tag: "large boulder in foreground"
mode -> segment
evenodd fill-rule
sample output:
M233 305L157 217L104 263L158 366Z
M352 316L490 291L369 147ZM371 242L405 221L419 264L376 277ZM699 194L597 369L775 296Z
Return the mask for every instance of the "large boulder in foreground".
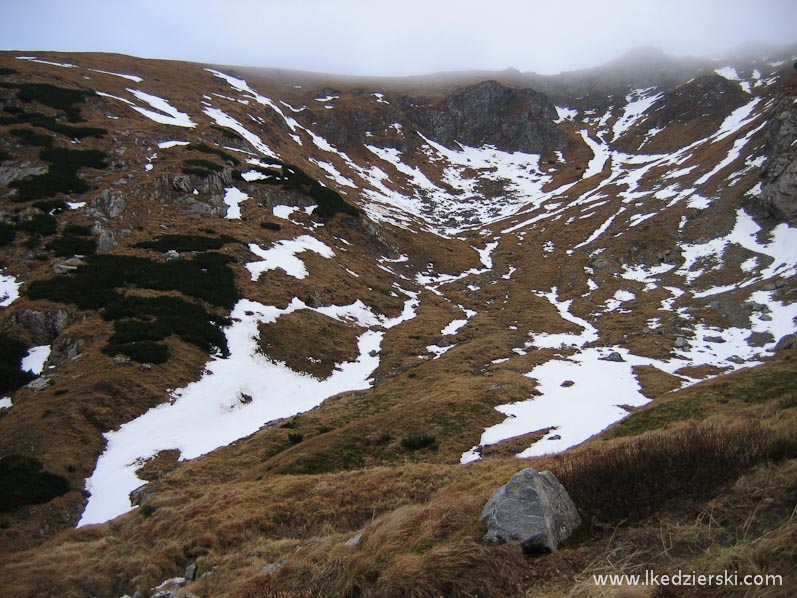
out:
M488 525L488 533L482 538L486 541L518 544L526 555L546 554L555 551L560 543L568 537L582 523L576 507L565 489L550 471L539 472L531 468L527 468L514 475L509 482L497 490L484 507L481 518Z

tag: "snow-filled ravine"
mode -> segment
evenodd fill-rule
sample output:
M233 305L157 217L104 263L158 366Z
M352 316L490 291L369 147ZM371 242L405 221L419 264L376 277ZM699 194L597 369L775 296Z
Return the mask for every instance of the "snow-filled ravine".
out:
M160 405L115 430L105 433L107 445L86 485L91 497L77 526L104 522L132 510L129 493L144 483L135 472L147 459L164 450L178 449L182 460L195 458L255 432L266 423L312 409L329 397L343 392L370 388L372 381L370 377L379 364L379 351L385 330L414 317L418 302L416 294L405 291L408 296L402 314L392 319L377 315L361 302L346 306L329 306L315 311L335 319L354 323L365 328L358 340L359 357L355 361L338 364L332 375L323 380L291 370L283 363L273 361L258 351L258 324L275 322L280 316L299 310L312 309L296 298L284 309L245 300L240 300L231 313L232 324L225 330L230 356L211 359L199 380L173 392L171 402Z

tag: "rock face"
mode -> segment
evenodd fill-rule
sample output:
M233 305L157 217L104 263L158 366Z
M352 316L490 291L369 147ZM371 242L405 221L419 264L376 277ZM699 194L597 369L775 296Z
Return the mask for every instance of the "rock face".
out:
M762 184L761 201L768 212L777 219L784 220L792 224L797 224L797 148L794 144L797 139L797 95L783 95L772 111L767 134L767 150L768 158L762 172Z
M530 89L514 89L493 81L487 81L468 87L449 96L442 105L409 112L408 117L422 128L428 130L436 142L451 147L456 142L469 146L493 145L501 149L512 151L518 150L530 153L539 153L548 148L560 150L565 148L566 142L562 131L553 121L558 117L555 107L546 95Z
M564 488L550 471L538 472L530 467L518 473L506 484L497 490L484 507L481 518L488 525L488 533L483 537L485 541L502 542L518 544L526 555L546 554L555 551L560 543L570 535L581 523L576 507Z

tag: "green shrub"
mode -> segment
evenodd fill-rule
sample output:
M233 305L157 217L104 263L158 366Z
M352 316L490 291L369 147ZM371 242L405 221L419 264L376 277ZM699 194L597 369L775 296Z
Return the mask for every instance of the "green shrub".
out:
M119 344L109 343L102 351L111 356L123 354L140 363L160 364L165 362L169 359L170 353L168 346L164 344L151 341L142 341L133 343Z
M401 443L402 447L408 450L418 450L436 445L436 436L425 434L420 434L418 435L412 435L402 438Z
M69 491L69 482L61 476L43 470L42 464L36 459L16 454L11 454L0 458L0 512L6 512L27 505L44 503L64 494Z
M261 222L260 227L267 230L278 231L282 228L281 227L278 223L268 222Z
M11 160L13 157L9 154L6 152L2 150L0 150L0 164L4 161Z
M63 232L64 235L75 236L89 236L92 234L90 226L86 225L73 224L69 224L64 227Z
M224 307L232 307L238 298L233 272L228 265L229 259L219 253L198 254L193 260L178 260L162 263L131 256L105 255L90 255L85 258L86 263L70 275L32 282L27 293L30 298L73 304L82 309L98 310L105 320L114 321L114 333L104 351L109 354L123 353L138 361L153 363L160 363L168 358L168 347L155 343L173 334L207 351L217 349L226 355L228 347L221 327L230 323L227 319L209 311L199 304L174 296L145 297L120 294L117 289L129 287L137 287L163 291L176 291Z
M28 123L36 127L40 127L66 136L72 139L82 139L88 137L102 138L107 132L105 128L66 125L58 121L54 117L34 112L27 112L22 110L15 114L15 118L3 118L3 124L21 124Z
M242 141L245 139L241 135L234 131L230 129L216 125L211 125L211 129L212 128L218 131L225 137L238 141Z
M41 200L33 203L32 205L47 214L53 215L68 210L68 206L64 200Z
M55 256L64 257L79 255L85 256L96 253L97 245L96 240L73 236L64 236L52 240L45 245L46 249L54 252Z
M43 147L48 148L52 146L52 138L48 135L40 134L31 129L13 129L8 133L11 135L18 138L20 142L26 145Z
M204 153L217 155L222 158L226 162L228 162L235 166L239 165L240 161L236 158L228 153L220 149L211 147L203 143L199 144L190 144L185 148L188 150L198 151Z
M80 168L88 167L102 169L107 167L104 153L97 150L73 150L65 148L44 149L40 154L40 158L50 163L49 171L46 173L11 182L9 186L18 189L18 195L13 200L19 202L47 198L59 193L83 193L89 189L88 184L79 177L77 173Z
M36 214L31 219L19 222L16 228L34 235L48 236L57 233L57 221L54 216L47 214Z
M35 378L35 375L21 369L21 361L27 354L28 350L25 344L5 334L0 333L0 393L6 393L14 391L23 386Z
M323 218L333 217L336 213L342 213L354 216L359 216L360 212L358 209L344 201L342 197L336 192L329 188L316 183L310 190L310 196L317 202L318 206L313 213Z
M208 160L198 159L187 159L183 161L185 165L182 170L182 172L187 175L192 175L206 178L217 172L223 171L223 166L220 165Z
M10 244L14 241L16 234L16 228L12 225L4 222L0 222L0 247L6 246Z
M237 239L227 235L222 235L218 237L211 237L196 235L167 234L156 237L153 241L148 241L137 243L134 247L149 249L162 252L173 250L180 252L198 252L219 249L229 243L240 243Z
M18 73L18 71L12 68L4 67L0 67L0 76L7 76Z
M0 87L17 89L17 98L26 103L34 101L52 108L64 111L70 122L80 122L82 119L80 115L80 107L75 105L84 103L87 96L94 95L93 91L63 88L44 83L0 83Z
M297 444L301 443L304 439L304 438L303 434L299 433L289 433L288 435L288 439L291 444Z

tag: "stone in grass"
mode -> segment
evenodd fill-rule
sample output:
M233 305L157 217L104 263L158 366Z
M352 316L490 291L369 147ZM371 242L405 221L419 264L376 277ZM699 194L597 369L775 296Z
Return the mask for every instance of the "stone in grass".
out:
M509 482L497 490L484 507L481 518L488 525L488 533L482 538L486 541L517 544L525 554L530 556L547 554L556 551L560 543L572 534L581 522L575 505L567 492L551 471L538 472L532 468L527 468L514 475Z

